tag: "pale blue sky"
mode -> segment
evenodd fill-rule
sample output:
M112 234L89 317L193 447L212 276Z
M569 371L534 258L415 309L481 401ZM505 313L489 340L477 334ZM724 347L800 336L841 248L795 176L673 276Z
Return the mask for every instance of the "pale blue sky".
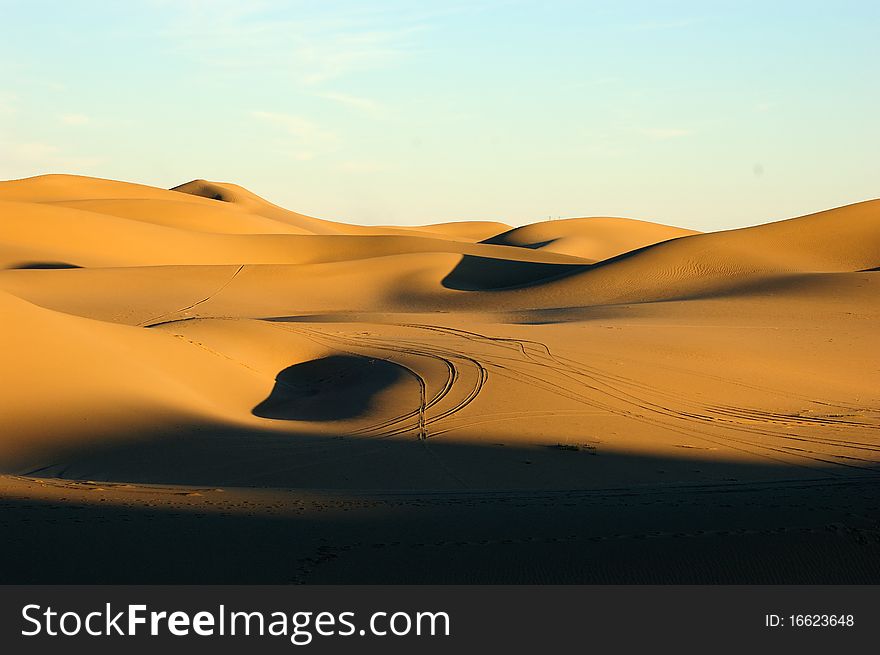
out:
M283 206L322 217L366 223L413 223L465 219L494 219L519 224L552 216L618 215L708 230L759 223L880 196L880 2L596 2L476 0L472 2L108 1L0 1L0 179L60 171L170 186L198 177L239 183Z

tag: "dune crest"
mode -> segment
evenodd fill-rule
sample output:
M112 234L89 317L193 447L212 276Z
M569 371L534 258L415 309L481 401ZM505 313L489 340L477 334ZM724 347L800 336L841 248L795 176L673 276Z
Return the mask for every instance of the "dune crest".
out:
M576 218L536 223L512 229L483 241L484 243L508 245L542 250L580 257L587 260L599 261L659 242L699 233L695 231L631 219L604 217Z

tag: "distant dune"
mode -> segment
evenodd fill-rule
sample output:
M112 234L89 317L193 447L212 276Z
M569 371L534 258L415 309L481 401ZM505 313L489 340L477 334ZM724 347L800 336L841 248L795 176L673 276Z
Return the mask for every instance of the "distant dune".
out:
M589 261L599 261L646 246L678 237L697 234L695 231L636 220L619 218L596 217L569 219L536 223L512 229L487 239L483 243L510 245L576 256Z
M880 305L880 201L874 200L748 228L705 233L625 218L575 218L516 227L488 221L442 223L420 227L349 225L284 210L237 185L196 180L170 190L86 177L49 175L0 183L0 420L0 470L11 494L27 485L100 485L109 503L124 503L126 486L172 485L235 489L246 497L254 489L459 493L535 493L728 485L811 484L816 480L875 480L880 456L880 373L876 358ZM478 544L489 518L482 515L466 528ZM353 579L343 571L321 580Z

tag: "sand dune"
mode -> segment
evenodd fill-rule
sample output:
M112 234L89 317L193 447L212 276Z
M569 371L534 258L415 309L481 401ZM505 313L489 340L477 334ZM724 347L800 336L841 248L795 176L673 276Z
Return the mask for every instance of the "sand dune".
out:
M556 298L558 293L575 298L588 294L591 303L638 302L711 295L760 284L765 278L793 274L851 272L874 268L880 255L880 201L874 200L798 218L753 227L708 234L695 235L660 243L604 261L594 267L541 292Z
M268 264L303 264L361 259L399 254L440 252L525 261L561 263L582 261L556 253L512 252L499 246L474 243L488 231L497 229L500 224L484 223L430 226L418 229L352 226L315 219L281 209L236 186L196 182L178 187L182 192L158 190L136 185L68 176L45 176L0 184L0 210L4 217L4 234L0 249L0 264L3 268L116 267L180 265ZM199 193L210 194L224 199L204 198ZM22 202L31 193L34 201Z
M2 372L0 473L67 484L105 480L105 498L118 502L118 485L210 485L251 493L253 487L303 489L555 493L560 491L731 484L749 485L816 480L873 480L880 460L880 376L874 356L880 308L880 201L871 201L748 228L706 234L642 221L617 218L579 218L517 227L478 221L411 227L349 225L287 211L238 186L197 180L169 190L99 179L54 175L0 183L0 368Z
M599 261L666 240L698 233L692 230L623 218L596 217L569 219L537 223L509 230L485 240L484 243L509 245L542 250L575 256L591 261Z
M414 233L470 241L476 241L510 227L501 223L481 221L468 221L430 225L414 228L405 228L390 226L371 227L334 222L315 218L287 210L271 203L242 187L234 184L210 182L205 180L196 180L173 188L173 191L228 203L237 209L267 218L305 233L316 234L387 235L405 235Z

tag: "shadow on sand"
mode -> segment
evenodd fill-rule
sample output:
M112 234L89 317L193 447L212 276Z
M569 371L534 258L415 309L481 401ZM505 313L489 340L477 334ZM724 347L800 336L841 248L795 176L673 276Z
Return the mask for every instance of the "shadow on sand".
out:
M52 456L56 464L24 473L49 478L206 486L203 504L176 505L173 498L187 496L185 486L168 501L153 493L147 503L107 492L72 493L57 501L0 497L0 582L11 583L533 583L665 583L880 583L880 476L873 470L814 469L606 452L492 444L472 445L434 440L337 438L191 426L102 446L80 444Z
M58 261L30 261L28 262L21 262L12 265L7 268L14 270L44 270L67 269L77 269L82 267L77 265Z
M467 291L496 290L520 287L566 276L589 269L589 264L563 264L517 261L465 255L457 265L440 281L444 288Z
M275 385L269 396L251 410L254 415L265 418L300 421L329 421L358 417L366 412L376 394L392 385L404 376L404 369L393 363L382 360L352 355L334 355L293 365L279 372L275 380Z

